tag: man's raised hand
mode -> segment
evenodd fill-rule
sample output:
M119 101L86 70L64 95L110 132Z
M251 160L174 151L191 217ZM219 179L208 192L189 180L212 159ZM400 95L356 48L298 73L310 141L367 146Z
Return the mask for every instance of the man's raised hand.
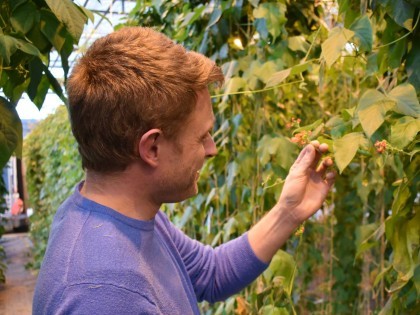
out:
M335 173L327 170L333 163L330 157L321 160L322 155L328 151L328 146L325 144L321 144L317 141L313 141L303 149L294 164L293 164L287 177L279 200L278 205L282 210L288 213L295 224L298 225L315 213L319 209L326 198L328 193L335 181Z

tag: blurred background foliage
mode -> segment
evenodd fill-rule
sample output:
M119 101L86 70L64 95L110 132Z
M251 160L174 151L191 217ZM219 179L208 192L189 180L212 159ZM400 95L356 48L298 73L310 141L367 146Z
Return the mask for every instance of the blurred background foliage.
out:
M56 51L60 56L65 82L69 69L68 59L79 40L88 18L93 19L93 14L81 6L76 5L70 0L0 0L0 169L2 171L12 154L18 158L22 158L22 124L15 107L25 92L32 102L40 109L50 88L66 103L61 81L60 83L49 70L51 52ZM7 192L2 176L0 176L0 214L6 210L6 204L2 196ZM2 262L5 254L2 246L0 244L0 282L4 282L6 265ZM0 238L3 233L2 227L0 227Z
M31 217L31 235L34 245L34 263L32 267L39 269L45 252L49 234L50 227L54 215L57 209L63 201L72 193L75 186L83 177L83 171L81 167L81 160L78 153L77 144L72 135L67 110L65 106L59 106L54 114L49 116L38 124L25 139L24 146L24 157L27 169L27 184L28 194L30 198L30 206L34 209L34 213Z
M203 314L419 314L420 308L419 225L419 169L420 63L419 0L261 1L204 1L156 0L139 2L125 22L117 27L136 25L153 27L189 48L207 55L221 66L226 76L225 87L212 90L216 120L214 137L219 149L219 155L208 161L201 173L200 194L182 203L163 206L172 221L189 235L205 243L216 246L245 232L274 205L281 191L284 179L300 148L311 139L328 143L339 175L333 192L322 208L295 234L275 257L266 272L241 293L215 305L200 304ZM35 266L39 266L45 248L52 215L82 175L76 145L69 131L65 110L61 110L41 124L25 143L29 185L35 214L32 227L37 253Z

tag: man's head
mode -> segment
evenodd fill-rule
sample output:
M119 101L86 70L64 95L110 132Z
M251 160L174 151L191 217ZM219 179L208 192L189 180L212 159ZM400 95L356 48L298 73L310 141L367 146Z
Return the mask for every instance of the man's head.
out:
M122 29L96 41L79 61L73 70L67 85L69 101L69 109L73 132L78 143L84 168L98 172L107 172L122 171L131 163L139 158L138 141L144 133L153 128L160 129L167 138L175 138L181 125L193 111L197 102L197 92L206 88L210 83L223 81L223 73L211 60L200 54L186 51L182 46L176 44L163 35L148 28L131 27Z

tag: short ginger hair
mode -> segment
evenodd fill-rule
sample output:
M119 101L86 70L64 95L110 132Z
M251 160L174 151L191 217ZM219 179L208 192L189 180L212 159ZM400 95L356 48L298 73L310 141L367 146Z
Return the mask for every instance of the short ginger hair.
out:
M99 172L112 172L123 171L129 164L138 159L137 142L144 133L153 128L158 128L169 138L176 137L178 129L195 107L197 98L197 92L207 87L212 83L222 83L224 78L221 69L210 59L196 52L188 51L180 45L175 43L164 35L149 28L137 27L126 27L97 40L92 45L76 64L68 81L67 86L70 119L73 133L78 143L83 168Z

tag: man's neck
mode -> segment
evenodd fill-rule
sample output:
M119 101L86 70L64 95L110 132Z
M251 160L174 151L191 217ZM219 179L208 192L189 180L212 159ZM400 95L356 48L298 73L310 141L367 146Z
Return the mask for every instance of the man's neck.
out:
M149 220L154 218L161 205L154 203L148 190L151 186L141 176L135 166L129 168L122 172L110 174L102 174L90 171L86 171L86 179L81 190L81 194L86 198L108 207L130 218L141 220Z

